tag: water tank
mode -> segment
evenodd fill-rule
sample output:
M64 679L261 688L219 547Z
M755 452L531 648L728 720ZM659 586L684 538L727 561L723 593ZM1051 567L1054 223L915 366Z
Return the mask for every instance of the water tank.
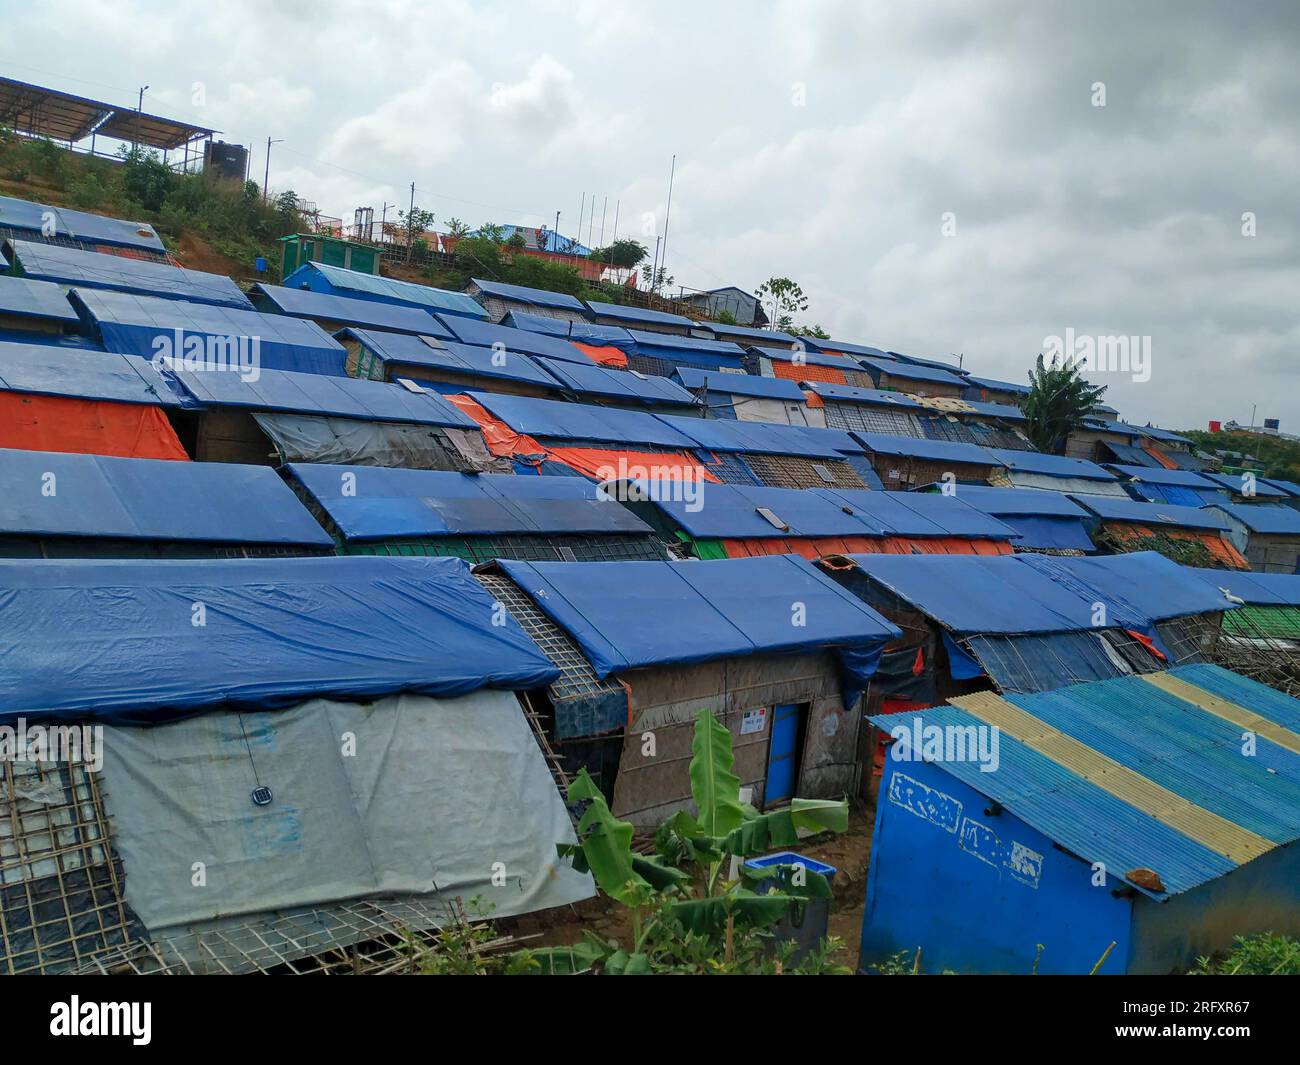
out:
M217 140L205 142L204 155L204 165L207 172L223 179L245 181L248 162L248 149L242 145L232 144Z

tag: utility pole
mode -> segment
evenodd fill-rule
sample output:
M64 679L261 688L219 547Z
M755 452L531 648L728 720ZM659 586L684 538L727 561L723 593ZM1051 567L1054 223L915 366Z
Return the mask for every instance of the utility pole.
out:
M605 224L607 212L607 196L605 196L603 201L602 210L602 224L600 232L601 236L599 242L603 246L604 242Z
M558 209L556 215L554 237L554 250L558 253L560 249L560 238L559 229L561 213Z
M133 130L133 140L132 142L133 150L138 147L138 134L140 118L142 111L143 94L150 88L149 84L139 88L138 92L137 121Z
M406 262L408 263L412 260L414 237L413 219L414 205L415 184L413 181L410 186L410 198L407 219L407 239Z
M670 172L670 178L665 219L665 225L663 237L663 264L666 274L666 257L671 210L671 204L675 171L675 154L673 154ZM656 290L657 288L657 276L656 278Z
M269 173L269 167L271 147L274 143L282 143L284 139L278 139L274 140L268 136L267 143L267 148L263 189L263 198L266 203L268 199Z

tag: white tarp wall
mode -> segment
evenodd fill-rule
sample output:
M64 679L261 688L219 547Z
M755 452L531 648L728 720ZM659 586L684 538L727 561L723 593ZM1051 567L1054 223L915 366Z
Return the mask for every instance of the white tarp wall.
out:
M559 861L555 844L574 841L574 832L553 778L513 692L483 690L454 700L406 695L363 704L315 700L281 711L238 714L221 711L151 728L106 728L104 780L126 876L126 900L153 935L184 925L371 896L482 899L500 917L562 905L593 896L592 880ZM250 794L260 785L272 789L270 805L255 806Z

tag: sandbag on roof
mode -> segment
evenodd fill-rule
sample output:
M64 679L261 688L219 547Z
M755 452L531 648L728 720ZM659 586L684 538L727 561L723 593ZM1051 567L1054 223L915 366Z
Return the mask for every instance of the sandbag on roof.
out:
M567 294L507 283L471 278L471 282L479 288L484 295L521 303L574 311L585 315L587 309L576 297Z
M585 440L634 445L650 445L689 450L699 446L696 441L654 414L558 401L471 391L470 397L517 433L540 438ZM693 424L701 420L690 419Z
M344 417L368 421L386 421L477 429L477 424L440 395L425 389L415 393L396 383L264 369L255 380L244 380L239 373L175 370L168 372L200 405L215 407L237 407L255 410Z
M431 341L418 336L353 328L340 331L338 337L358 341L371 356L382 363L413 368L409 372L411 376L418 376L419 368L526 382L550 389L558 388L557 381L528 355L515 351L495 351L491 348L435 338ZM358 362L358 376L366 377L368 368Z
M590 363L585 365L570 361L537 356L536 363L568 390L579 395L589 395L651 405L671 404L684 407L695 405L694 397L681 386L668 378L644 375L624 370L612 370Z
M165 246L151 225L146 223L113 218L61 207L57 207L0 195L0 227L29 231L86 243L123 247L165 253ZM52 223L54 232L48 232Z
M43 345L16 343L0 343L0 390L84 399L177 407L181 402L150 362L132 355L63 349Z
M1214 514L1213 510L1159 503L1140 502L1124 497L1080 496L1076 500L1104 522L1136 523L1153 527L1176 527L1199 530L1228 531L1229 525L1222 516Z
M249 293L259 310L301 318L321 319L342 325L451 339L452 335L429 310L414 307L267 284L255 284Z
M592 364L592 360L569 341L543 333L509 327L462 317L445 316L440 319L458 340L464 343L491 348L495 345L501 345L505 353L523 353L529 355L540 355L581 364Z
M179 561L0 561L0 643L12 652L10 664L0 674L0 720L21 715L145 723L182 713L224 707L267 709L291 705L308 698L373 699L403 691L454 697L485 687L520 689L542 687L558 677L558 671L512 619L494 626L492 601L461 560L449 558L326 557Z
M270 467L10 450L0 450L0 536L61 537L331 547L333 542ZM47 495L46 483L54 483L57 491Z
M0 276L0 316L24 317L55 321L68 326L75 326L80 319L68 299L66 291L58 285L50 282L20 277Z
M256 337L257 362L262 368L299 371L343 377L346 350L313 322L283 315L264 314L254 311L94 289L73 289L72 300L86 321L92 324L108 349L151 359L160 354L181 358L190 352L173 350L178 340L188 345L196 339L213 338L202 346L218 345L225 352L231 342L243 342L251 352Z
M694 367L684 366L677 368L673 375L685 388L695 391L705 388L712 393L736 395L775 399L789 402L806 403L806 397L795 382L785 379L760 377L747 374L713 371Z
M469 535L650 534L650 527L617 502L600 495L597 485L578 477L496 475L388 468L291 463L287 469L321 506L348 541Z
M49 244L14 240L5 244L15 271L19 275L62 285L113 290L251 310L252 306L238 286L227 276L188 269L163 263Z
M802 558L785 556L689 562L534 563L506 561L496 563L548 616L571 635L601 678L640 667L699 662L728 657L821 648L838 649L848 681L849 706L867 683L884 645L902 635L897 628ZM805 625L791 623L799 615Z

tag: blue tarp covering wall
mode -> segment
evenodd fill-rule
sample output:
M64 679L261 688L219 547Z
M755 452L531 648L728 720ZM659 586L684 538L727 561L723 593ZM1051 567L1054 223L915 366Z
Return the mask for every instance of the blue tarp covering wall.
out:
M507 283L471 278L472 283L478 286L485 296L490 296L505 300L540 306L573 311L585 316L587 308L575 297L567 294L538 289Z
M164 253L166 248L152 227L146 223L116 219L65 208L60 208L0 195L0 227L46 234L49 221L53 221L53 231L49 235L91 244L99 244Z
M54 245L13 240L6 246L15 273L32 279L81 288L98 288L251 310L253 306L230 277L182 268L163 263Z
M336 323L341 326L351 326L452 339L452 335L430 311L424 309L266 284L258 284L251 288L249 294L256 308L265 313L275 313Z
M178 406L181 402L150 362L133 356L105 352L65 350L42 345L15 343L0 343L0 388L10 391L96 400L169 406Z
M845 707L851 707L865 688L885 644L902 636L898 629L803 559L788 555L700 562L496 563L553 621L568 632L601 678L640 667L702 662L727 657L821 649L836 649L844 675ZM803 604L803 626L792 624L797 604Z
M63 537L327 547L333 543L272 468L223 463L202 463L0 449L0 536ZM47 475L53 475L56 493L43 492Z
M387 379L403 376L421 380L420 370L472 375L527 383L558 392L560 384L529 356L518 352L504 352L451 340L440 340L432 344L417 336L360 329L345 329L338 334L338 339L358 341L366 354L384 364L383 372ZM365 378L369 369L362 356L359 375ZM458 385L449 391L463 391L465 386Z
M85 321L92 325L108 349L151 359L160 354L189 358L188 351L175 352L178 339L185 346L201 340L196 357L202 359L208 350L228 351L231 341L244 341L246 350L253 351L252 338L257 338L257 361L262 368L345 376L345 349L313 322L285 316L102 290L73 289L73 301Z
M542 333L532 332L465 318L447 317L442 320L458 341L465 343L489 348L500 343L507 353L520 353L545 356L575 363L593 365L592 360L568 341Z
M650 534L651 528L615 500L601 497L598 487L583 478L479 474L388 468L294 463L286 468L324 509L347 541L359 541L395 538L482 535Z
M13 661L0 674L0 720L18 715L147 723L175 714L221 707L274 708L312 698L373 699L403 691L454 697L485 687L520 689L543 687L558 677L556 668L513 621L493 626L493 601L458 558L328 557L183 561L0 561L0 641ZM202 604L204 625L195 625L196 604Z
M56 321L68 326L76 326L80 320L67 297L66 291L54 283L9 276L0 276L0 315L12 315Z
M309 261L282 280L283 286L289 288L305 288L318 292L421 308L429 311L484 320L488 313L469 296L460 293Z
M190 396L204 406L234 406L255 410L344 417L370 421L384 421L478 429L476 423L439 395L427 391L415 393L396 383L267 370L255 380L246 381L235 372L168 371Z

